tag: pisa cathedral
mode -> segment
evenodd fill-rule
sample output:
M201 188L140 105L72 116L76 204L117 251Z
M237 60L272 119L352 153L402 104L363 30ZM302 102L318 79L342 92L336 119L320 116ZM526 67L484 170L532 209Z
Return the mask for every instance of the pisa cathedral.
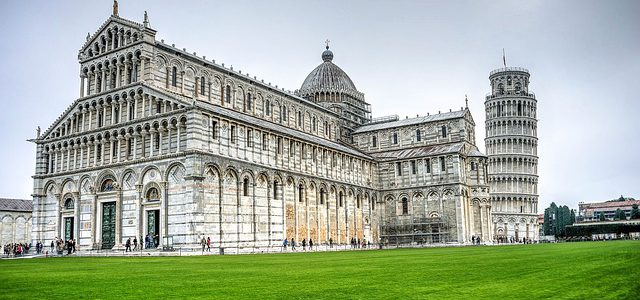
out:
M328 45L321 56L323 62L308 75L298 90L290 92L154 38L157 31L151 28L145 13L142 24L119 17L115 5L113 13L86 41L78 53L80 85L79 98L74 100L52 125L33 140L37 147L33 200L33 241L48 241L55 238L76 239L80 249L120 249L128 238L154 236L159 248L197 248L203 235L211 238L213 245L232 253L280 250L283 239L312 240L317 244L348 244L353 239L375 243L469 243L474 236L490 243L500 234L536 238L535 222L529 225L529 216L535 216L535 173L530 173L534 153L514 153L504 157L503 146L513 147L520 137L508 136L509 144L501 143L501 121L535 123L535 114L510 120L500 114L513 108L498 103L499 92L487 100L488 127L499 131L487 138L488 157L477 150L475 138L475 123L468 108L402 120L395 116L372 118L370 105L346 73L333 62L334 56ZM529 178L514 191L505 188L517 178ZM512 104L521 97L509 88L502 89ZM530 151L533 137L518 143ZM520 173L503 168L505 159ZM527 209L514 211L519 204Z

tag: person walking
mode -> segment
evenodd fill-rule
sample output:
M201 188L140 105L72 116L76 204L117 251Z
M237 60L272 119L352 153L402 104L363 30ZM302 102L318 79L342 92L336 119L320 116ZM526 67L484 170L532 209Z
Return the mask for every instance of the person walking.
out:
M283 241L283 250L285 251L287 250L288 240L286 237Z
M295 246L296 246L294 238L293 239L292 237L291 242L292 251L295 251Z
M329 245L331 249L333 246L333 242L332 238L329 238Z
M134 237L133 243L134 247L133 250L136 251L138 247L138 242L137 237Z
M131 252L131 238L128 238L125 244L125 252Z
M202 252L204 252L206 245L206 240L204 236L203 236L201 240Z
M207 237L207 252L211 252L210 249L211 244L211 240L210 237Z
M310 237L309 244L309 250L312 251L313 251L313 242L311 238Z
M54 248L54 240L52 240L50 246L50 252L53 252Z

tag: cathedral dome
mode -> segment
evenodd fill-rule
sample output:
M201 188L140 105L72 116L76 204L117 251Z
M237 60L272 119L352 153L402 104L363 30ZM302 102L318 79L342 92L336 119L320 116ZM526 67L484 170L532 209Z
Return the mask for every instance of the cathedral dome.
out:
M308 75L301 86L300 91L305 94L309 94L317 92L331 92L335 91L348 92L358 92L353 82L343 70L332 62L334 56L332 51L330 51L328 45L322 55L323 62Z

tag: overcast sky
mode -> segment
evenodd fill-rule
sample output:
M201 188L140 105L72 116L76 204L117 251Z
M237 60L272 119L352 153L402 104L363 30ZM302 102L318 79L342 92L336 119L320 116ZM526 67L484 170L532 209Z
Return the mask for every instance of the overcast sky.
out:
M298 89L308 73L320 63L325 40L330 39L335 63L346 71L371 105L374 117L394 114L415 116L461 108L467 93L476 126L478 147L484 152L484 97L490 90L488 76L490 71L502 66L502 48L506 51L507 66L527 67L531 73L530 90L537 94L539 125L539 212L554 201L577 209L577 203L608 200L622 195L640 198L640 103L640 1L222 1L160 1L120 0L120 17L142 22L144 10L148 11L151 27L157 30L156 39L188 50L290 90ZM35 160L35 145L24 140L35 137L37 125L45 131L79 95L79 65L76 57L88 32L94 33L111 14L112 1L6 1L0 1L0 100L3 106L0 112L1 138L0 198L31 198Z

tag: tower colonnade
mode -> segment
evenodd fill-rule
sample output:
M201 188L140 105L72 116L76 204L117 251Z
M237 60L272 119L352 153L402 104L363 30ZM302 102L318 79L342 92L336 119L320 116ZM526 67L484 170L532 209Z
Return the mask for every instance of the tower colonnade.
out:
M529 82L530 74L527 69L515 67L505 67L491 72L489 78L492 89L491 94L486 97L485 105L486 119L486 137L485 142L488 159L488 180L492 204L492 219L494 231L494 240L511 241L534 240L538 239L537 220L538 186L537 167L538 163L537 150L538 143L537 130L537 100L534 93L529 91Z

